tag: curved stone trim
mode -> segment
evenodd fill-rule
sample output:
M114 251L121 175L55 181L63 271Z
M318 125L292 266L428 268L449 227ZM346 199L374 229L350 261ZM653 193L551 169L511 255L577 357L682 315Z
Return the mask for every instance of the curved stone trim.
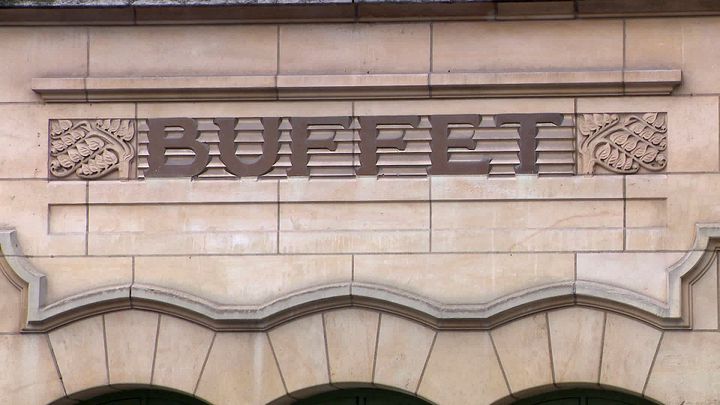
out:
M150 285L135 284L131 286L113 287L86 292L49 305L45 304L46 280L22 255L13 230L0 231L0 246L4 259L0 266L4 274L22 291L27 307L24 330L28 332L44 332L78 319L120 309L149 309L178 316L199 323L215 330L230 331L262 331L295 318L328 309L353 306L376 309L410 318L438 329L488 329L522 316L554 308L579 304L622 313L663 328L688 328L692 325L689 313L692 284L701 277L715 258L720 247L720 224L699 224L697 228L697 236L692 250L680 261L668 269L668 304L632 291L603 283L587 281L562 282L520 291L483 304L464 305L439 303L408 292L384 286L354 282L326 285L293 293L263 305L251 306L231 306L218 304L193 295Z

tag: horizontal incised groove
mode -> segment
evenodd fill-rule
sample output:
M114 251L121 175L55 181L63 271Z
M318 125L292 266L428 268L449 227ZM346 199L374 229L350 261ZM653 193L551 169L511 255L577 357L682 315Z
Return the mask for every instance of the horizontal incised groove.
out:
M575 96L620 95L668 95L681 81L681 70L624 70L559 72L485 72L406 74L234 76L138 77L38 78L32 79L32 89L47 102L203 101L276 100L380 99L397 98L425 99L429 98Z

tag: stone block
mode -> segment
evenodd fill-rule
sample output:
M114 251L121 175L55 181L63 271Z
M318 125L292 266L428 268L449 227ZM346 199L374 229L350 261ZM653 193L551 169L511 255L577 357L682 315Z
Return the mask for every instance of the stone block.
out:
M696 224L703 223L712 223L720 221L720 207L715 203L720 197L720 190L717 186L720 182L720 175L714 173L672 174L664 176L627 176L626 183L628 198L666 199L666 215L664 219L665 226L627 228L627 249L636 250L673 250L682 251L692 248L696 232Z
M0 333L6 333L19 332L25 309L23 303L23 298L20 290L0 271L0 311L3 315L0 319Z
M49 337L66 392L72 397L78 392L92 388L105 386L109 384L106 358L103 320L102 316L96 316L64 326L49 333Z
M354 309L343 309L324 313L324 318L330 378L331 384L354 383L368 383L372 382L377 340L376 341L379 324L379 314L373 311Z
M304 397L314 393L313 387L327 385L329 381L328 361L326 356L325 337L322 315L312 315L289 322L271 330L268 334L278 361L279 367L288 391L295 397Z
M89 233L161 233L165 232L180 233L240 233L244 231L256 232L273 231L277 228L277 206L273 204L143 204L123 205L119 204L97 205L91 205L89 209Z
M275 232L261 232L193 233L160 232L150 233L90 233L88 239L88 252L93 255L154 255L213 254L262 254L275 253L277 249L276 245L277 237Z
M431 180L431 194L434 201L441 200L540 200L547 199L560 200L591 199L595 200L618 199L623 198L623 179L618 176L601 176L543 177L528 175L519 175L511 178L500 177L490 178L482 176L433 176Z
M445 99L405 100L400 103L396 100L359 100L354 102L354 114L358 116L387 115L421 115L444 114L488 114L521 113L575 113L574 100L571 98L548 98L544 99L534 98L508 98L500 99L476 98L474 99Z
M151 380L153 362L155 351L159 318L159 314L142 311L121 311L105 315L105 326L109 375L110 384L149 384Z
M321 117L336 116L353 116L353 103L348 101L258 101L256 102L202 102L194 103L190 102L170 103L138 103L137 118L180 117L207 118L226 117L288 117L317 116Z
M196 395L201 398L213 404L265 404L286 394L276 362L269 344L267 335L263 333L218 333L215 339L197 389Z
M0 71L0 102L21 102L36 101L40 98L31 91L31 79L38 77L84 76L87 72L87 39L86 28L82 27L9 27L5 26L0 31L0 36L3 40L3 46L0 50L0 60L13 62L5 63ZM3 113L4 121L11 117Z
M433 254L411 255L357 255L354 259L354 280L358 282L377 284L409 292L436 302L451 304L486 303L526 289L554 283L574 280L574 257L570 254L535 254L531 253L509 254Z
M24 254L31 255L80 255L85 254L85 235L72 233L60 234L49 234L48 206L52 204L79 204L85 202L85 182L48 182L40 180L32 180L14 181L0 181L0 217L5 228L16 229L20 246Z
M548 312L551 343L551 350L554 368L555 383L559 384L566 383L583 383L598 384L603 334L604 328L605 316L603 312L578 307Z
M619 20L576 20L574 21L523 21L501 22L457 22L437 23L433 24L433 72L484 71L488 72L507 71L530 71L620 69L623 65L623 23Z
M78 234L85 233L87 229L87 207L84 205L49 205L48 222L48 233L55 234L71 233Z
M280 251L284 253L337 253L360 252L394 252L427 251L430 212L428 203L379 203L296 203L280 205Z
M665 172L699 172L718 171L720 143L718 116L718 99L714 97L663 97L579 98L577 105L577 114L592 113L628 113L667 112L667 154L668 158Z
M700 330L718 330L718 260L716 257L715 260L709 267L705 274L697 281L692 286L692 321L693 329Z
M624 252L620 253L577 253L577 280L592 281L627 289L664 302L668 300L668 279L666 270L673 264L683 257L684 252Z
M720 334L715 332L705 332L667 331L664 335L644 393L648 397L663 404L713 404L720 396L720 381L717 377L717 371L720 367L720 353L717 349L720 345Z
M277 27L269 25L191 26L174 26L130 27L90 27L89 48L88 52L90 76L98 77L149 76L178 76L260 74L275 74L277 67Z
M554 384L551 363L547 319L545 314L538 314L509 323L491 331L497 352L511 390L513 394L539 387Z
M618 388L637 393L642 393L661 335L661 331L650 326L620 315L608 313L603 343L602 362L600 373L600 384L614 388Z
M650 18L646 19L625 19L625 61L627 69L678 69L682 67L683 60L683 48L682 23L679 19L659 18Z
M720 58L720 51L714 45L714 38L720 34L720 20L713 17L706 18L690 18L681 20L682 56L683 86L677 91L681 94L702 94L717 93L719 89L720 71L718 62Z
M161 315L160 317L152 380L152 384L189 393L194 392L196 386L215 333L208 329L178 318Z
M432 343L435 338L435 331L423 325L393 315L381 314L380 327L378 334L377 350L373 382L378 385L391 387L409 392L416 392L420 377L428 357Z
M622 248L623 204L619 201L479 201L475 202L433 202L432 219L432 250L436 252L456 252L525 251L604 250L617 250Z
M3 402L10 404L47 404L66 396L51 354L49 343L46 335L39 334L37 335L0 335L0 362L3 366L4 372L0 373L0 390L3 394Z
M254 305L265 304L295 292L317 286L351 281L351 256L324 256L302 255L295 256L287 255L278 256L258 255L256 256L171 256L135 257L135 283L144 286L156 286L191 294L219 304L236 305Z
M490 404L509 395L508 389L506 384L489 336L488 332L439 332L430 356L418 390L418 395L435 403L444 404Z
M390 178L358 177L351 179L312 179L302 178L283 180L279 182L280 192L279 198L281 202L328 202L391 201L420 201L429 199L429 179L407 178Z
M302 25L292 24L280 26L279 59L279 73L286 74L408 73L428 72L430 67L430 25L425 23L373 24L311 24Z
M130 286L132 279L132 258L124 257L39 257L30 259L37 269L48 276L47 281L47 291L46 300L48 304L56 302L68 297L93 290L115 286Z
M0 123L0 141L3 145L0 155L0 178L18 179L23 178L48 178L48 142L49 120L59 118L135 118L134 105L130 104L23 104L0 104L0 115L4 118ZM62 59L67 59L67 54Z
M270 180L257 181L253 180L227 180L197 181L187 178L165 179L147 179L143 181L132 182L114 181L89 182L88 199L90 204L189 204L204 203L208 204L227 203L252 203L277 202L277 182Z

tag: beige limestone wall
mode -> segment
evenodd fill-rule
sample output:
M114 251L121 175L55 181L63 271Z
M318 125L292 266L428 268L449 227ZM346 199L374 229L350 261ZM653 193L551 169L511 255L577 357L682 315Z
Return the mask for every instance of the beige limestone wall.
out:
M720 17L697 18L605 19L575 21L437 22L350 24L337 23L120 27L1 27L0 66L0 225L17 230L20 246L33 265L47 276L47 304L60 303L73 296L104 288L145 286L171 289L219 304L256 308L297 292L328 285L360 283L386 287L442 305L479 305L550 284L590 281L625 289L661 303L668 299L667 269L693 247L697 223L720 223L719 56L713 42L720 32ZM17 288L0 277L0 361L18 372L0 374L0 402L42 404L68 396L77 400L85 389L121 384L152 384L192 393L215 404L260 404L291 396L304 396L338 384L375 384L414 393L438 404L472 403L482 386L480 403L491 403L559 386L588 385L622 389L670 404L705 404L720 397L713 371L717 369L718 310L717 267L716 263L693 287L689 304L693 330L665 331L617 313L579 307L535 314L486 331L441 331L392 314L350 309L307 316L262 332L218 332L166 315L138 311L102 314L42 334L22 335L24 302ZM540 112L582 113L667 111L669 164L661 174L491 178L468 176L451 177L197 181L186 179L131 181L47 181L47 131L50 118L239 117ZM594 70L682 69L683 83L668 97L572 97L491 99L299 101L295 102L89 103L45 104L31 89L32 78L63 77L394 74L395 81L428 73L596 71Z

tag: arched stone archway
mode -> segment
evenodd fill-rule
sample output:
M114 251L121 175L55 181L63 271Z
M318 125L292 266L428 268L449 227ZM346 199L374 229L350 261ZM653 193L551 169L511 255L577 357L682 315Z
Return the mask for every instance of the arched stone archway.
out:
M582 405L654 405L656 403L640 397L621 392L595 389L570 389L566 390L559 390L537 395L532 397L516 401L511 405L565 405L569 404Z
M208 405L207 403L191 396L178 392L154 388L150 387L124 390L97 395L86 400L80 401L78 405Z

